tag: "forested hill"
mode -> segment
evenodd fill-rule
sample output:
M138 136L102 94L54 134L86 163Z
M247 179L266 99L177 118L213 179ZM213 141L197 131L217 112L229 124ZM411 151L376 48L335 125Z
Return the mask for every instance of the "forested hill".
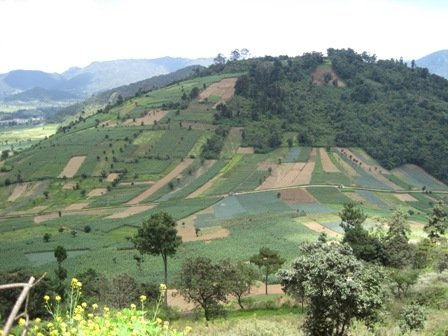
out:
M359 54L351 50L328 49L328 58L319 53L309 53L299 57L268 57L212 66L206 72L215 72L247 69L247 74L240 77L236 85L236 97L226 106L219 106L215 116L217 122L227 124L245 124L244 138L245 144L254 146L259 153L280 145L281 135L287 131L294 133L303 145L330 146L361 146L387 169L406 163L417 164L444 181L448 181L448 80L429 74L428 69L408 67L403 61L389 60L379 60L365 53Z

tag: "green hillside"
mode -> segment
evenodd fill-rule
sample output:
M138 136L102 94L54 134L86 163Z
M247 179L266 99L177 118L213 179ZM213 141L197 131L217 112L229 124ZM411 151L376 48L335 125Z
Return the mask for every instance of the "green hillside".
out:
M316 241L322 232L331 240L342 240L344 232L339 214L345 203L357 203L368 217L364 224L366 231L383 227L396 210L403 210L412 229L409 234L412 244L418 244L428 237L423 228L434 204L448 201L446 166L446 130L442 126L448 108L447 83L425 73L420 69L411 70L399 62L379 61L347 51L331 51L328 59L314 53L294 58L262 58L214 65L190 78L158 89L141 91L91 115L83 114L60 127L56 133L0 161L0 272L10 272L20 267L39 272L55 269L57 264L52 251L61 244L69 253L64 265L71 277L93 268L110 279L124 272L141 282L160 283L164 277L161 257L145 255L142 269L137 262L138 255L131 240L145 219L161 211L169 213L177 222L177 229L184 242L169 263L170 274L176 274L188 257L207 256L214 261L227 257L234 261L246 261L263 246L279 251L288 264L297 256L298 246L307 241ZM271 275L269 282L278 281Z

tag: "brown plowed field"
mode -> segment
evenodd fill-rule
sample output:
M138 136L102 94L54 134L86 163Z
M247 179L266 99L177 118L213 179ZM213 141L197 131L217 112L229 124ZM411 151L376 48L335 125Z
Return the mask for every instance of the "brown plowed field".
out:
M317 149L313 149L310 155L309 161L305 163L300 162L296 163L282 163L282 164L273 166L272 173L257 189L258 190L281 188L299 185L306 185L310 183L315 164L316 150Z
M310 221L302 224L306 226L306 227L318 233L322 233L322 232L326 233L329 237L336 238L340 236L340 234L327 228L321 224L315 221Z
M132 118L127 120L122 124L126 125L131 126L139 126L143 124L144 125L152 125L156 122L157 122L161 119L168 113L167 111L159 110L152 110L154 111L150 111L144 116L139 118L135 118L135 122Z
M63 178L64 176L68 178L72 178L77 172L86 158L86 156L75 156L70 159L58 177Z
M309 193L305 190L301 188L295 188L293 189L287 189L279 191L280 195L280 199L284 201L286 203L294 204L301 203L315 203L317 202L315 198Z
M320 148L319 151L322 167L323 171L329 173L336 173L340 172L338 168L334 165L329 156L325 148Z
M253 154L255 151L254 147L240 147L237 149L237 153L240 154Z
M235 84L238 78L227 78L215 83L210 85L204 90L200 93L199 97L200 101L203 101L211 96L220 96L220 101L216 105L220 103L228 101L229 99L233 97L235 90Z
M9 197L8 196L8 200L9 202L13 202L15 201L21 196L24 194L28 186L28 184L26 181L25 183L21 183L16 185L13 191Z
M96 188L94 189L89 192L87 196L90 197L100 196L106 193L107 191L107 189L105 188Z

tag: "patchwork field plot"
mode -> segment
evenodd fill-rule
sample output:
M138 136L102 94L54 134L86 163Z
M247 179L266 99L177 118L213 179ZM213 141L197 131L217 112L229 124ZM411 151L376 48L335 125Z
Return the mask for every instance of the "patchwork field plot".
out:
M9 202L13 202L15 201L24 194L28 186L28 183L19 183L21 184L17 184L8 199Z
M134 205L140 203L157 191L165 185L169 183L171 180L175 178L190 165L191 165L194 159L185 159L175 167L172 171L152 185L145 191L139 195L126 203L130 205Z
M418 200L411 195L406 193L405 194L399 193L398 193L394 193L396 194L392 194L399 200L405 202L415 202Z
M371 206L376 207L382 209L388 209L389 205L387 204L379 197L374 193L370 191L362 190L357 190L356 193L362 197L365 201L367 206Z
M302 147L294 146L296 147L289 148L285 155L284 160L282 160L286 163L299 162L307 162L309 159L312 148L310 147Z
M96 188L92 190L86 195L89 197L94 197L103 195L107 193L107 189L105 188Z
M308 222L303 222L303 226L304 225L311 230L316 232L319 233L323 233L327 234L328 237L333 238L338 238L342 235L334 231L315 221L310 221Z
M254 147L239 147L236 152L239 154L253 154L255 151Z
M123 124L125 125L132 126L136 126L153 125L159 121L164 117L166 116L168 112L167 111L159 110L155 110L151 111L148 111L143 117L130 119L126 120Z
M105 218L114 219L121 218L125 218L144 212L155 207L155 206L156 205L153 204L149 205L145 205L135 206L129 207L123 210L113 214Z
M317 202L315 198L309 193L304 189L300 188L295 188L291 189L288 189L282 190L277 193L280 195L281 200L288 204L305 203L315 203Z
M394 183L383 175L387 173L383 168L375 166L370 166L364 163L355 155L348 149L344 148L339 148L339 157L344 160L346 164L351 166L352 169L356 171L356 175L352 177L356 185L376 189L401 190L402 188Z
M358 173L362 168L361 177L356 179L359 183L376 184L369 180L369 175L378 181L378 185L380 184L385 185L387 189L398 190L402 190L402 187L396 184L390 179L385 176L392 174L389 171L376 164L376 163L373 159L369 157L363 151L357 150L361 155L353 153L352 151L346 148L342 148L344 149L339 149L342 155L350 159L350 161L356 165ZM367 161L363 161L362 157L363 158Z
M235 88L235 84L238 78L227 78L215 83L209 85L205 90L201 92L199 96L200 100L208 99L214 96L219 97L219 101L215 103L217 104L228 101L234 94Z
M320 148L319 151L322 167L324 172L331 173L336 173L340 172L339 170L334 164L331 160L327 152L324 148Z
M310 183L312 174L315 164L315 157L316 153L314 148L312 152L311 152L309 161L305 163L284 163L277 165L272 168L272 172L261 185L257 190L263 190L277 188L281 188L300 185L306 185Z
M68 162L62 171L59 175L60 178L65 178L63 177L71 178L76 174L86 158L86 156L75 156L77 157L72 157Z
M433 190L448 190L447 186L430 175L423 170L419 167L411 164L407 164L403 166L392 170L392 173L407 183L412 185L420 189L424 187Z
M268 174L267 170L265 171L257 169L259 163L267 158L267 155L257 154L236 154L220 171L219 176L201 189L208 188L204 194L207 195L222 195L233 192L253 190L257 187L264 181Z
M306 190L312 195L320 202L324 204L344 204L350 202L350 199L345 196L345 193L342 193L338 188L334 187L310 187Z
M239 153L241 147L240 147L242 139L241 132L242 132L242 128L236 127L232 127L229 132L224 142L223 148L221 154L221 158L224 158L231 159L232 157L235 153ZM250 154L250 150L248 149L244 149L242 154ZM245 153L243 152L246 151Z

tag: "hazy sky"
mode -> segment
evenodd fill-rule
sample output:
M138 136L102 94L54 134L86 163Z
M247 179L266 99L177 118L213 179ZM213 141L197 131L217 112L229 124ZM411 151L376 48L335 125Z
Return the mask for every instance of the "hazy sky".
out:
M347 47L376 54L381 58L418 58L434 51L448 48L448 43L445 36L448 19L448 0L442 0L210 0L0 0L0 73L15 69L36 69L61 72L72 66L84 66L95 60L107 60L125 58L152 58L164 56L197 57L211 57L220 52L226 53L235 48L248 48L253 55L297 55L307 51L324 51L329 47Z

